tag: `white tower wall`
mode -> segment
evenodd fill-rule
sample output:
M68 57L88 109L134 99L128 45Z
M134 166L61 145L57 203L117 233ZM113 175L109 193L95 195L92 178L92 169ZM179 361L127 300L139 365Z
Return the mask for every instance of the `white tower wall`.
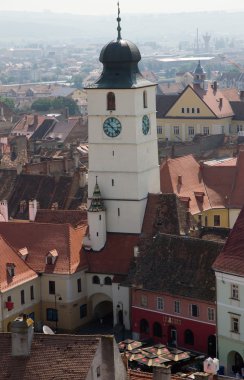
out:
M100 251L104 246L106 242L106 212L104 211L96 212L92 212L88 211L88 217L89 233L90 237L91 247L94 251Z

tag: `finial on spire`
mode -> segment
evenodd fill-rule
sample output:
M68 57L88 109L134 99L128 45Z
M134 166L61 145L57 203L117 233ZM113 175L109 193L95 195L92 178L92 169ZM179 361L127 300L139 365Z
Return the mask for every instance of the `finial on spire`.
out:
M96 186L97 184L97 175L96 177Z
M117 40L118 41L122 39L121 34L121 30L120 23L121 19L120 16L120 12L119 1L117 2L118 10L118 15L117 19L118 25L117 29L118 33Z

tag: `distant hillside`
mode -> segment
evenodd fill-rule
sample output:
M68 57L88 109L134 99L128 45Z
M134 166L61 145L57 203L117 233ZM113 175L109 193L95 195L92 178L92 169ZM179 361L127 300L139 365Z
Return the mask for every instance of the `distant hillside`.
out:
M2 11L0 14L0 42L7 41L7 42L29 40L31 41L36 40L42 41L49 40L84 40L96 42L103 42L112 39L116 34L116 15L110 16L86 16L66 14L60 14L49 12L36 13L16 12L10 12ZM216 37L223 36L233 36L237 38L244 38L244 30L243 26L244 12L235 13L221 12L201 12L197 13L159 14L122 14L122 36L136 42L151 41L162 41L166 40L175 41L194 38L198 27L200 35L207 32Z

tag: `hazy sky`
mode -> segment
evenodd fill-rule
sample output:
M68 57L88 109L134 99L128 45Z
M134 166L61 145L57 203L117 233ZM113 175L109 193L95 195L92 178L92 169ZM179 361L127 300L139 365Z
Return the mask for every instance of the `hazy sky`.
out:
M173 0L169 1L159 0L120 0L121 14L125 13L138 12L142 13L169 12L195 11L212 10L228 10L226 11L244 10L244 0ZM38 11L49 10L55 12L65 12L83 14L114 14L116 11L116 6L117 0L37 0L7 0L9 1L0 0L0 10L23 10Z

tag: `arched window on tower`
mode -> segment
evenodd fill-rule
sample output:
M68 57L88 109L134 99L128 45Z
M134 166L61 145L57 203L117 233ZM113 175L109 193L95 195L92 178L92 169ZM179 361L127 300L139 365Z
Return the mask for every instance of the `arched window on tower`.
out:
M109 92L107 95L107 110L114 110L116 109L115 102L115 94L113 92Z
M96 276L93 276L92 280L93 284L100 284L100 278L99 277L95 275Z
M145 91L143 91L143 107L146 108L148 107L147 102L147 92Z
M106 276L108 277L105 277L104 282L105 285L112 285L112 281L110 277Z
M184 338L185 344L192 345L194 345L194 335L192 331L188 329L186 330L185 330L184 334Z

